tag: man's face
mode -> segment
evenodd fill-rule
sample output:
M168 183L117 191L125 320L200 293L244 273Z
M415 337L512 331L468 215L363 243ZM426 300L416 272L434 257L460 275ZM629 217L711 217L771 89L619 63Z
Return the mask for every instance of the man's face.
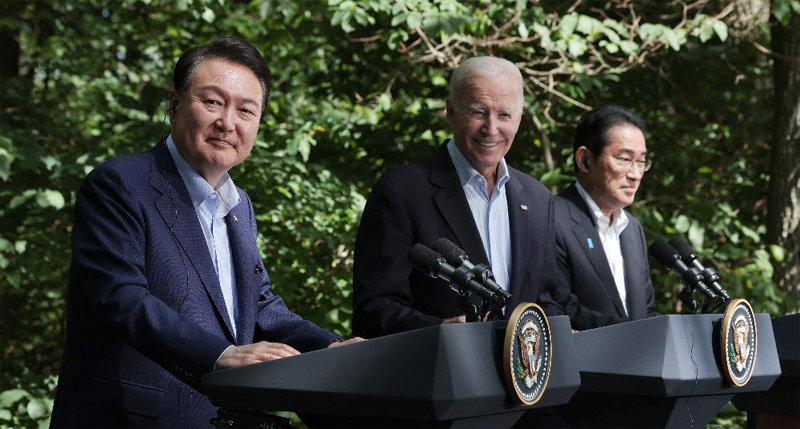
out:
M193 168L214 187L225 172L244 161L252 149L257 134L261 116L262 90L259 80L250 69L242 65L219 59L208 59L200 63L192 76L186 93L182 95L174 91L170 97L170 106L177 106L170 116L173 125L172 136L180 153Z
M627 124L621 124L608 129L606 133L608 143L603 149L599 157L593 159L588 155L589 170L585 172L587 181L585 188L602 211L611 218L610 213L618 213L619 210L632 204L644 172L643 168L639 164L646 159L647 150L643 133L637 127ZM629 167L631 160L634 166Z
M447 120L453 131L455 144L473 167L484 176L494 175L498 164L510 148L520 124L522 103L519 88L519 82L515 75L507 73L496 77L475 76L466 79L463 84L461 93L457 95L459 100L447 100Z

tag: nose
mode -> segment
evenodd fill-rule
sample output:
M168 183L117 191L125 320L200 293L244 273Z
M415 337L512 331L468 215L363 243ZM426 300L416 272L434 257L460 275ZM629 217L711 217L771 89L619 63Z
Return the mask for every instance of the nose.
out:
M627 175L628 177L633 180L641 180L644 174L645 173L644 168L640 167L634 163L633 164L629 170L628 168Z
M234 123L235 119L235 112L233 108L227 107L220 110L219 116L215 122L215 126L221 131L227 132L233 130Z
M485 116L483 127L483 132L487 135L493 135L497 132L498 126L498 119L494 115L490 114Z

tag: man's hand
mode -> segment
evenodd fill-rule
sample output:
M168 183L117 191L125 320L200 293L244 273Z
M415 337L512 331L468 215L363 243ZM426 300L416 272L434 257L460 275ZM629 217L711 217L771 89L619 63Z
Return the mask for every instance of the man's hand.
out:
M466 323L466 316L464 315L454 317L445 319L442 322L442 324L461 323Z
M328 347L335 347L343 345L351 344L359 342L364 341L364 338L360 337L354 337L349 339L341 341L336 341L330 344Z
M301 353L289 345L278 343L273 343L262 341L261 342L240 346L232 346L225 350L217 362L216 369L221 369L237 367L291 356L298 355Z

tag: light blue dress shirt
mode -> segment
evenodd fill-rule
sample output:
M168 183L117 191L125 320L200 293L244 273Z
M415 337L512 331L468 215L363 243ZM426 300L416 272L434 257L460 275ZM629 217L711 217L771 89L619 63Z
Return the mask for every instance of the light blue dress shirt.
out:
M215 266L234 336L236 336L236 322L238 314L238 306L236 285L236 277L233 264L227 226L224 219L233 207L239 203L240 199L234 183L226 172L214 188L187 163L177 149L170 134L166 141L171 156L181 176L188 191L202 228L211 258Z
M486 188L487 184L485 178L472 167L451 138L447 146L448 152L454 165L477 227L493 273L496 281L504 290L509 290L511 266L511 249L509 216L505 185L510 178L505 160L501 159L497 171L498 180L490 198Z

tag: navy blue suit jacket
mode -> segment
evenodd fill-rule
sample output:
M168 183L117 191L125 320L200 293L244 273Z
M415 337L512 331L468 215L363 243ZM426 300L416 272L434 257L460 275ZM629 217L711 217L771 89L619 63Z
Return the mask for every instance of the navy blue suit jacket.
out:
M271 293L269 280L256 244L256 221L248 194L237 188L241 201L226 217L237 282L239 316L236 322L238 335L234 338L214 266L197 216L187 190L163 141L145 153L113 159L99 166L87 176L78 193L72 237L72 260L67 297L66 341L52 421L54 426L83 427L157 426L162 427L207 427L216 410L199 391L199 376L210 371L225 348L264 340L289 344L303 352L325 347L337 338L289 311L280 297Z
M624 264L627 310L626 314L598 233L595 219L574 184L555 197L557 260L557 284L551 296L569 315L573 329L584 330L659 315L653 310L654 292L649 269L647 245L643 228L637 219L626 212L629 223L620 236L620 243Z
M464 192L444 143L431 157L402 167L383 176L374 186L363 212L356 240L354 270L354 305L353 334L365 337L375 337L440 324L443 319L464 314L464 310L457 305L457 295L444 280L431 278L412 268L408 253L416 242L430 246L443 236L464 249L472 262L488 264L488 259ZM555 260L553 210L553 197L549 190L533 178L513 168L509 168L510 180L505 184L509 210L512 258L510 289L512 298L506 308L508 313L522 301L539 302L541 293L554 281Z

